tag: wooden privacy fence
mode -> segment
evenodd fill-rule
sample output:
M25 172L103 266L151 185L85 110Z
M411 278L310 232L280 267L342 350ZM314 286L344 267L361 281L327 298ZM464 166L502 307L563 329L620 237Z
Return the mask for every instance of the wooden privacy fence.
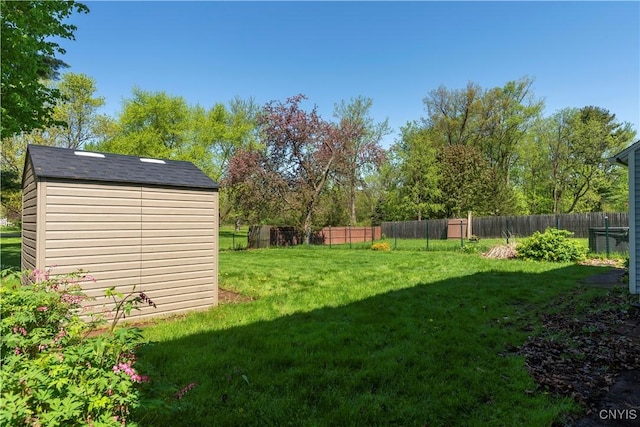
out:
M481 238L527 237L538 231L542 232L549 227L555 227L573 232L575 237L584 238L589 237L589 229L593 227L605 227L605 217L608 218L608 227L628 227L629 223L628 213L611 213L597 212L595 213L585 213L549 215L511 216L480 217L472 218L472 234ZM447 239L447 219L434 219L432 220L392 222L382 222L382 232L386 237Z
M447 219L431 219L433 220L413 221L387 222L382 222L381 227L383 235L388 238L398 237L397 238L419 239L423 238L436 239L447 239Z
M248 248L265 248L271 246L293 246L304 243L304 233L300 230L293 227L280 227L265 225L259 226L251 226L248 235ZM311 239L311 244L322 244L326 245L352 243L358 243L375 240L381 238L381 227L350 227L326 227L320 230L313 232Z
M324 238L324 244L326 245L352 243L357 243L371 241L381 238L381 226L373 227L350 227L325 227L319 232Z

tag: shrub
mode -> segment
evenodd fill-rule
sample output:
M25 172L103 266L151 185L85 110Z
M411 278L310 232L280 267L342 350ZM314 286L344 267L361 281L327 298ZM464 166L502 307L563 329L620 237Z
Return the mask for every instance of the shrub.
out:
M530 237L519 243L516 248L518 258L532 260L563 262L577 261L585 258L588 250L587 248L582 246L579 242L570 240L573 233L566 230L560 230L553 228L547 228L544 233L536 232Z
M476 254L481 252L481 250L478 246L474 245L464 245L456 249L459 251L468 254Z
M382 242L380 243L375 243L371 246L371 250L376 251L390 251L391 249L390 244L386 242Z
M3 404L0 410L0 425L25 425L70 426L83 425L120 426L128 424L130 411L139 405L139 384L148 380L135 370L136 349L141 341L141 332L134 328L115 328L115 323L139 303L152 303L144 293L134 293L124 296L110 289L108 293L117 303L111 326L108 332L92 337L88 335L106 321L97 317L88 322L80 318L82 303L87 297L81 291L80 283L92 279L81 272L53 277L49 273L35 270L31 275L29 285L1 286L0 293L2 299L0 329L1 336L0 349L2 368L0 372L1 397Z

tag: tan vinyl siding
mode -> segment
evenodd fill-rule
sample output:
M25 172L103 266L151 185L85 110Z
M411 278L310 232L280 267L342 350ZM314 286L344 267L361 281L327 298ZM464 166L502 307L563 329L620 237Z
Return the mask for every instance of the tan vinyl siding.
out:
M103 185L92 183L63 181L47 183L46 206L46 229L44 233L46 241L45 257L48 265L55 265L54 274L64 274L82 269L95 278L96 282L86 282L82 284L84 291L92 297L101 296L108 287L115 286L119 288L126 285L131 286L139 282L141 261L140 244L141 240L140 187L123 185ZM90 301L86 305L100 310L105 301Z
M22 217L22 245L21 270L32 270L36 268L37 227L37 187L31 163L27 161L24 176L22 203L23 208Z
M96 280L82 282L83 291L95 300L86 303L87 307L95 312L101 312L105 304L113 306L112 300L104 298L105 291L114 285L118 292L144 291L156 304L158 308L148 307L132 312L129 319L152 317L208 308L217 304L218 208L218 192L209 190L176 189L84 181L56 180L35 182L33 174L25 180L25 209L23 258L32 265L54 266L54 274L63 274L83 269Z
M188 307L194 309L217 305L217 265L216 260L218 251L217 232L218 211L217 206L217 192L177 189L144 187L142 193L142 270L141 287L163 311L178 312Z

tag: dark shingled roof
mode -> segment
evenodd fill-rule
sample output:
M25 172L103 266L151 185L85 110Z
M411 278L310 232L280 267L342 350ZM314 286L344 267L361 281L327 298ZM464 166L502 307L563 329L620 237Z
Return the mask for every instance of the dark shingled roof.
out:
M207 189L218 189L219 185L206 175L191 162L170 160L163 160L164 164L141 161L141 157L104 153L94 153L78 150L36 145L28 145L26 159L31 161L36 177L121 183L130 183L146 185Z
M610 163L618 163L623 165L628 166L628 162L629 156L631 152L638 149L640 145L640 139L622 151L609 159Z

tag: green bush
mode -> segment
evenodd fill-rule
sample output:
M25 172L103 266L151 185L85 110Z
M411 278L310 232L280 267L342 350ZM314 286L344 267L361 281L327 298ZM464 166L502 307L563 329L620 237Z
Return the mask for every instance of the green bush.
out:
M482 252L481 248L474 244L466 244L456 249L459 251L468 254L477 254Z
M568 262L577 261L585 258L588 250L578 242L570 239L574 234L570 231L551 228L547 228L544 233L536 232L530 237L519 243L516 248L517 254L517 258L532 260L562 262Z
M0 383L2 406L0 410L0 425L7 426L27 425L66 426L86 425L115 426L130 425L130 412L140 405L140 385L148 381L147 377L138 373L135 367L137 347L141 341L140 330L133 328L115 328L117 321L140 303L153 304L144 293L132 293L124 296L111 289L107 293L117 302L110 328L106 333L96 334L94 329L105 322L103 318L88 322L80 318L82 302L86 297L81 290L81 283L92 279L81 272L53 277L46 271L36 271L32 273L27 285L1 286L0 291L1 300L0 343L1 360Z

